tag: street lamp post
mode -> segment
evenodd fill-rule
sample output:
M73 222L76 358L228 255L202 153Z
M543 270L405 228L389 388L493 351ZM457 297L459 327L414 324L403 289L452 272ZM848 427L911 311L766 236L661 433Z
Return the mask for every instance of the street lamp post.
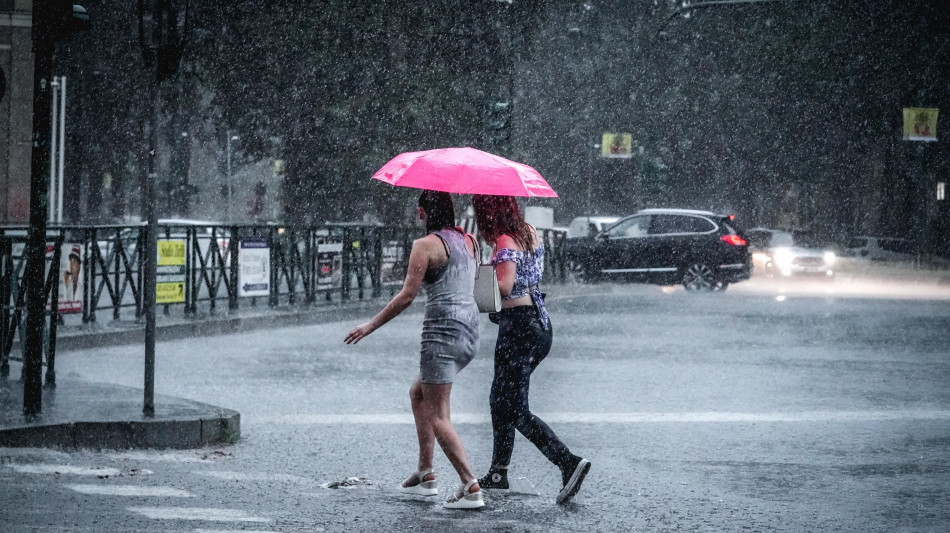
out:
M239 139L239 135L232 135L230 129L227 132L226 148L227 194L226 217L228 222L232 222L232 176L231 153L231 142Z
M177 72L184 48L184 35L187 24L188 0L139 0L139 22L140 42L146 65L150 71L151 82L150 87L151 110L150 116L148 166L143 185L143 215L146 220L144 264L142 270L142 308L145 319L144 339L145 343L144 395L143 415L150 418L155 416L154 391L155 349L155 317L157 278L157 221L155 207L154 185L158 174L158 130L160 122L162 83Z

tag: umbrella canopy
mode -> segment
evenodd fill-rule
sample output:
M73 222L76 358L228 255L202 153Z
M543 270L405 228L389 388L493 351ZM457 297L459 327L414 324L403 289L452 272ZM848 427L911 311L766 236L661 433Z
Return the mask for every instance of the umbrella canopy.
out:
M558 195L534 168L471 147L462 147L403 153L395 157L374 174L372 178L392 185L462 194L475 194L530 197L558 197Z

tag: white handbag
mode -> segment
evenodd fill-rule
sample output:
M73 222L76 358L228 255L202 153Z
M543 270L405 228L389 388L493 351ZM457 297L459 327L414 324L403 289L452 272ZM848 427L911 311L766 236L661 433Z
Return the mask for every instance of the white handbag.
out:
M476 267L474 289L474 297L479 311L488 313L499 312L501 309L501 300L500 291L497 278L496 266L491 264L479 264L481 257L480 248L477 240L469 236L473 243L475 250Z
M480 312L499 312L501 309L501 299L496 270L495 265L487 264L479 264L476 268L476 274L474 288L474 295L477 306Z

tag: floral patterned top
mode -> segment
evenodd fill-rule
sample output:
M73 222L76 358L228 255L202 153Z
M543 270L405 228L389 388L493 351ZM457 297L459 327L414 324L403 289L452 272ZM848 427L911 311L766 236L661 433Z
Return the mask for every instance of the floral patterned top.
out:
M536 248L533 252L529 252L504 248L497 251L489 263L495 265L502 262L514 262L516 267L515 280L510 294L502 299L508 300L530 295L538 311L540 319L545 329L549 328L550 320L544 304L543 297L539 287L543 272L543 258L545 250L542 244Z

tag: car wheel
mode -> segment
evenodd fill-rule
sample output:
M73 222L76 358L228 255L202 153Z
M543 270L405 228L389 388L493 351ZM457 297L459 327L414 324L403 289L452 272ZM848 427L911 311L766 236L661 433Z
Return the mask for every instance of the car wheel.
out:
M699 292L720 291L725 290L728 284L721 281L713 270L705 264L701 263L694 263L689 266L683 271L682 284L687 291L694 292Z

